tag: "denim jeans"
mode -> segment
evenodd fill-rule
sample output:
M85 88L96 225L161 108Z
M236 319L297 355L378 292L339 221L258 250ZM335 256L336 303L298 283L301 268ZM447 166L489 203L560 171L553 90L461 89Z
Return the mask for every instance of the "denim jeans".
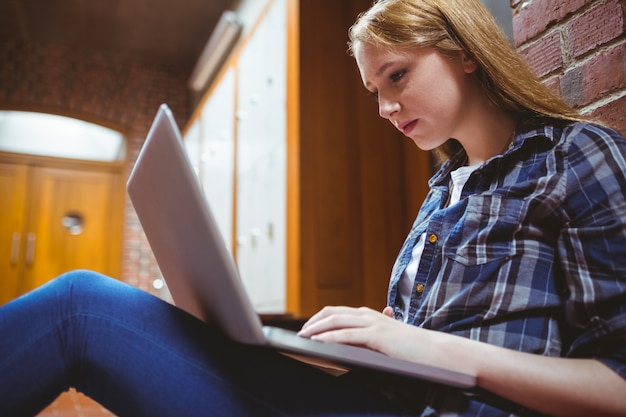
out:
M179 309L147 293L112 279L87 271L76 271L64 275L0 308L0 416L32 416L49 404L62 392L73 386L119 416L177 416L400 416L384 397L349 378L334 377L270 350L233 343L212 326L198 320Z

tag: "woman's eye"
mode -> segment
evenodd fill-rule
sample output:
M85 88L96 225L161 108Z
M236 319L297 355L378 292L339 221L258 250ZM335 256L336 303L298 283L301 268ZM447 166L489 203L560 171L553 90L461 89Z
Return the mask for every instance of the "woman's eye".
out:
M391 81L393 82L397 82L404 76L405 72L403 69L402 71L398 71L391 74L390 77Z
M368 94L369 97L375 101L378 101L379 95L378 91L369 91Z

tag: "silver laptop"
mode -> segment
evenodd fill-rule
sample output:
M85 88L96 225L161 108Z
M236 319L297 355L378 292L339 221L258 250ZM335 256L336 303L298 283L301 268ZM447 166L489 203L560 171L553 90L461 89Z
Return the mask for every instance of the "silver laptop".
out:
M476 376L431 366L426 363L417 363L396 359L366 348L333 343L320 342L298 336L295 332L277 327L263 326L247 295L236 266L226 246L203 193L198 179L189 161L181 136L171 112L166 105L161 105L127 184L128 192L156 259L176 305L202 320L215 323L235 342L269 347L318 366L347 370L355 367L369 369L416 378L464 389L475 387Z

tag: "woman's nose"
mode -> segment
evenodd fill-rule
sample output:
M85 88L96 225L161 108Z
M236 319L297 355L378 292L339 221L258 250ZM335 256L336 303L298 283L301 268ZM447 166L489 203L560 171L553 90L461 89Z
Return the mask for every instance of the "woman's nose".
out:
M400 107L399 103L397 101L393 100L386 99L380 96L378 98L379 114L382 118L386 119L390 119L394 113L398 111Z

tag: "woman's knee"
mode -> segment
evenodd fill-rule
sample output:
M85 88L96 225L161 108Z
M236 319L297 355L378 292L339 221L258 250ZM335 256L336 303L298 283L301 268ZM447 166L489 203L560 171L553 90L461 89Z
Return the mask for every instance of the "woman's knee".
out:
M100 273L89 270L73 270L64 273L53 279L50 283L56 286L65 288L72 290L84 288L97 287L105 284L110 278Z
M94 271L83 269L78 269L76 270L68 271L58 276L55 280L65 281L70 282L81 282L89 280L96 280L109 279L104 275Z
M68 297L90 298L97 296L102 296L108 294L115 294L122 290L127 286L119 281L97 272L89 270L74 270L62 274L48 283L55 288L58 292L63 293Z

